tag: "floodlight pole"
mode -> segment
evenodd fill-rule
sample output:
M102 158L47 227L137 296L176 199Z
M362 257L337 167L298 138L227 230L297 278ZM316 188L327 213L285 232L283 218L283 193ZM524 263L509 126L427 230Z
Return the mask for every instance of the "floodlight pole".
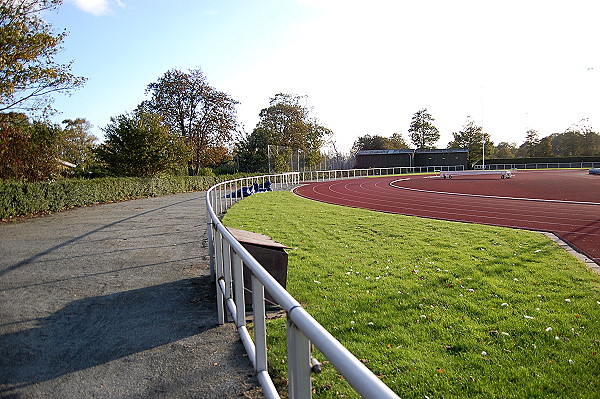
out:
M481 84L481 89L480 93L481 97L481 121L482 143L482 170L485 170L485 143L484 122L484 112L483 91L483 81Z
M483 133L483 127L482 129L482 169L485 170L485 137Z

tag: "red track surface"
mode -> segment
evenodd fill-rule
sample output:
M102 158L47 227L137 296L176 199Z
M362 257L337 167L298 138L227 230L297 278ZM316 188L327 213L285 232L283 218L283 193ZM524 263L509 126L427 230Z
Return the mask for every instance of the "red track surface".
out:
M298 195L323 202L378 211L439 219L510 227L552 232L600 264L600 176L590 175L587 170L570 171L518 171L512 179L500 179L500 175L459 176L445 180L435 176L400 176L357 179L312 183L298 187L295 191Z

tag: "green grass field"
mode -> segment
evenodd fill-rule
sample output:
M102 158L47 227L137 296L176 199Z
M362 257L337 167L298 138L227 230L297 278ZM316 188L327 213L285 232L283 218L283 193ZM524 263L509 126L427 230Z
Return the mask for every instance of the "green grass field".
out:
M511 229L409 217L324 204L300 198L288 192L274 192L249 197L232 207L223 218L227 226L263 233L289 246L288 290L316 319L402 398L597 398L600 391L600 277L539 233ZM271 372L277 384L285 384L287 373L285 361L285 320L269 320L267 329ZM315 397L358 397L331 365L325 365L324 372L314 377Z

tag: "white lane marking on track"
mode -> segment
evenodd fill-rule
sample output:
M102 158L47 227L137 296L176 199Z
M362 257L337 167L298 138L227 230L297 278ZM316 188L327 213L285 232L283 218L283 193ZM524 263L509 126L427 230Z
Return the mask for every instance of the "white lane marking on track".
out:
M393 184L403 179L399 179L390 182L389 185L396 188L413 191L437 194L453 195L471 197L489 198L498 199L519 200L539 202L562 203L570 204L587 205L600 205L600 203L592 202L569 201L565 200L537 199L533 198L511 197L476 194L456 193L440 191L419 189L395 185Z
M335 183L328 182L322 186L326 186L329 190L325 193L321 193L321 197L318 201L357 208L369 209L377 211L383 211L380 207L374 205L381 205L380 201L370 206L361 201L361 200L373 200L371 196L375 191L364 182L359 183L360 188L368 189L370 195L366 197L362 195L361 191L358 189L348 192L341 191L336 187ZM507 205L506 215L502 216L498 216L499 208L495 208L495 212L492 212L488 209L476 209L476 213L486 219L485 224L499 225L507 227L524 228L523 221L530 218L535 212L529 212L521 213ZM580 234L564 228L570 227L574 217L556 217L555 213L552 213L553 217L546 221L550 217L542 215L543 221L535 219L530 221L535 224L543 223L543 227L539 227L533 228L547 231L552 230L559 233ZM458 209L454 207L442 211L437 207L429 207L444 215L434 217L448 220L465 221L464 217L473 215L469 212L465 213L465 208L461 205ZM420 202L413 202L411 203L405 203L406 206L403 212L392 212L395 213L412 214L419 215L412 212L423 210L424 204ZM348 195L359 194L358 198L352 196L352 204L340 202L340 198ZM391 200L383 199L385 207L396 202ZM397 188L390 186L388 182L385 182L385 186L393 190ZM375 186L381 188L382 182L377 182ZM347 184L343 184L342 188L347 190ZM600 234L592 234L595 236L600 236ZM355 205L357 201L360 205ZM367 204L373 204L369 201Z

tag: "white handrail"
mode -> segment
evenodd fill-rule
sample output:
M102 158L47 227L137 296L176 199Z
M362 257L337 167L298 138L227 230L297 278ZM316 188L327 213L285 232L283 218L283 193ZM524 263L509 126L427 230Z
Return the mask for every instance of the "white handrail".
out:
M211 270L216 283L218 320L221 325L226 320L225 307L228 309L267 398L280 398L268 373L266 354L266 330L264 300L264 289L268 292L287 315L288 333L288 393L290 399L312 398L312 390L310 376L312 369L311 358L311 349L312 345L318 348L329 361L361 396L368 399L398 398L398 396L314 319L256 260L231 234L217 216L241 197L230 195L255 183L270 181L274 187L300 184L300 172L280 174L238 179L218 184L210 188L206 194L206 200L208 219L208 245L210 254ZM243 268L244 264L252 275L252 310L254 337L253 341L245 325L245 307L243 289ZM328 179L342 178L356 177L356 172L365 170L346 170L327 173ZM325 179L326 171L316 172L316 179ZM230 193L229 198L225 198L224 193Z
M484 168L490 170L501 169L550 169L573 168L587 169L589 168L600 167L600 162L584 161L580 162L569 162L535 163L516 163L494 164L486 164Z

